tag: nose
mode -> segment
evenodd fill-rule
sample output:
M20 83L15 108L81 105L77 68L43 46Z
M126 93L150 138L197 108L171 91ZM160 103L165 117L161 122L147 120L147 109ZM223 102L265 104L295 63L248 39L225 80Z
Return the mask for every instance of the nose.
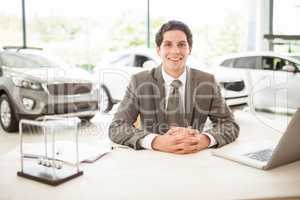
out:
M175 54L180 52L180 49L177 47L179 46L173 45L171 49L171 53L174 53Z

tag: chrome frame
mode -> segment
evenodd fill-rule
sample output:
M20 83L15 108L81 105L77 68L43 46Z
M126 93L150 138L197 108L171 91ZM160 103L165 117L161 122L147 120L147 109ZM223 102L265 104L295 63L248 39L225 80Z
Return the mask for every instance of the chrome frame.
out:
M65 163L70 164L66 161L59 160L55 158L55 132L53 131L53 127L56 126L52 123L49 123L49 120L60 120L66 120L67 118L68 117L59 116L55 115L53 116L43 116L36 120L32 120L24 119L20 120L19 125L19 133L20 149L20 153L21 171L23 174L24 170L24 158L35 158L34 155L24 154L23 149L23 125L25 124L37 126L42 127L44 136L45 152L44 151L45 155L44 158L51 160L53 165L51 166L55 166L55 162L57 161L61 161ZM78 132L78 128L79 120L73 124L71 125L75 127L75 131L76 157L76 164L75 164L77 171L78 174L79 172L79 163L80 165L79 158L78 137L79 136ZM52 157L49 158L48 155L47 145L48 143L48 136L47 138L48 133L46 132L46 128L50 128L50 132L52 137ZM40 156L36 155L37 159Z

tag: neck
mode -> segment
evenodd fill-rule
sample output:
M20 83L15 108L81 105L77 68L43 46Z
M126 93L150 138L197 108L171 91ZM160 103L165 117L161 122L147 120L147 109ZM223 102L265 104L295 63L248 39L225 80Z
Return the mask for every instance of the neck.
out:
M185 69L185 67L177 69L168 69L164 68L164 70L167 74L171 76L175 79L176 79L181 75L184 73Z

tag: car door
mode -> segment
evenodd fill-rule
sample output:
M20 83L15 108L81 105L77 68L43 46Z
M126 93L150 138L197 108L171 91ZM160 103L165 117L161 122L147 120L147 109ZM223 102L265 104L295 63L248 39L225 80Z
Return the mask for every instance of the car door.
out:
M124 55L120 58L116 62L112 63L113 65L110 69L106 70L106 76L104 77L105 81L104 82L107 87L108 88L113 99L121 100L125 93L127 85L128 86L130 79L132 75L148 69L143 68L143 65L146 61L151 59L152 58L136 53L132 53Z
M239 57L234 59L232 65L234 70L239 72L239 75L242 76L243 81L244 79L245 87L245 92L248 96L251 90L253 86L252 87L251 73L255 72L257 69L258 57L256 56L246 56L244 57Z
M96 78L98 82L97 84L101 85L105 85L113 99L121 99L123 96L127 86L130 80L131 75L136 72L134 66L133 68L134 59L134 55L128 53L124 54L118 55L108 59L110 61L103 66L99 66L95 72Z
M253 87L251 93L253 106L258 109L269 110L275 112L285 112L289 109L295 106L296 102L299 102L298 98L295 94L296 88L295 86L297 81L298 73L293 73L283 70L283 66L289 63L286 59L275 56L259 56L259 68L255 71L251 73L252 83Z
M295 112L298 107L300 107L300 97L299 93L300 77L300 65L296 63L286 60L285 61L285 65L288 65L294 67L295 71L293 72L286 71L288 72L282 71L284 70L284 66L280 69L283 73L285 72L286 73L287 81L287 105L288 111L293 112Z

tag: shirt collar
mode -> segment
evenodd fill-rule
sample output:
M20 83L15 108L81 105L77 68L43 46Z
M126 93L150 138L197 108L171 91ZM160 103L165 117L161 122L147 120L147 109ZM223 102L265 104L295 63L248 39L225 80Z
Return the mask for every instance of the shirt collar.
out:
M171 84L173 80L177 80L165 72L164 68L162 66L162 75L166 85L170 85ZM176 79L179 80L180 80L183 85L185 84L186 80L186 75L187 67L185 67L184 72Z

